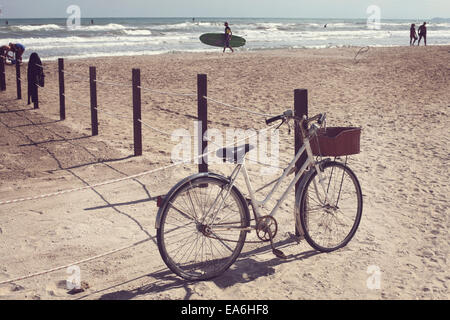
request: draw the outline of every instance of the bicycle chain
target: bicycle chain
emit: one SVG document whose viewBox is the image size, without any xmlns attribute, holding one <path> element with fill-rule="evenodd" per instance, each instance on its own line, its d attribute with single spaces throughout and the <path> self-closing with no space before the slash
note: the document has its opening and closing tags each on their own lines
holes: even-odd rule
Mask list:
<svg viewBox="0 0 450 320">
<path fill-rule="evenodd" d="M 238 240 L 234 240 L 216 237 L 209 234 L 204 234 L 206 237 L 214 239 L 223 241 L 228 242 L 238 243 L 239 242 Z M 260 238 L 262 240 L 254 241 L 245 241 L 245 243 L 253 244 L 257 244 L 266 242 L 270 241 L 269 239 L 265 240 L 264 240 Z M 262 221 L 268 217 L 269 217 L 275 221 L 276 224 L 276 220 L 271 216 L 264 216 L 259 219 L 261 221 Z M 258 224 L 251 228 L 257 232 L 258 230 Z M 250 222 L 255 220 L 251 218 Z M 259 238 L 258 232 L 257 235 Z"/>
</svg>

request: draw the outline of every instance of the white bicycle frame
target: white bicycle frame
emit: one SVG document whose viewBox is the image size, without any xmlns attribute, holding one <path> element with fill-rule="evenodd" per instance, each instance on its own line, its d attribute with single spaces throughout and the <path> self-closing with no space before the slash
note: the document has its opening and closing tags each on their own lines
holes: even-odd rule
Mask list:
<svg viewBox="0 0 450 320">
<path fill-rule="evenodd" d="M 231 175 L 227 194 L 223 199 L 222 203 L 219 207 L 219 211 L 222 207 L 223 203 L 229 192 L 234 185 L 239 173 L 242 171 L 253 208 L 257 219 L 261 217 L 260 209 L 265 206 L 265 205 L 272 197 L 286 177 L 293 172 L 296 163 L 306 150 L 307 158 L 305 162 L 297 173 L 272 210 L 269 216 L 274 216 L 281 205 L 287 196 L 306 170 L 311 167 L 314 166 L 317 172 L 319 178 L 319 182 L 323 190 L 325 196 L 324 200 L 324 204 L 328 203 L 328 194 L 321 171 L 318 164 L 315 160 L 311 148 L 309 140 L 305 138 L 303 146 L 299 150 L 291 162 L 280 177 L 273 182 L 277 181 L 275 185 L 263 201 L 258 201 L 256 198 L 255 192 L 253 188 L 244 162 L 242 164 L 238 164 Z M 318 191 L 316 183 L 314 181 L 316 192 Z"/>
</svg>

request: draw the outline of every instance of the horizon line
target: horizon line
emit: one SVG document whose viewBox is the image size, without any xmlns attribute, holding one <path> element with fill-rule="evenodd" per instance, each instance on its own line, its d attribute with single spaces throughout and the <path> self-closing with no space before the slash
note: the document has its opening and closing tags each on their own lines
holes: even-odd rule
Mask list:
<svg viewBox="0 0 450 320">
<path fill-rule="evenodd" d="M 220 16 L 157 16 L 132 16 L 134 17 L 126 16 L 96 16 L 98 17 L 93 16 L 89 17 L 80 18 L 82 19 L 159 19 L 193 19 L 191 18 L 200 19 L 320 19 L 324 20 L 328 19 L 330 20 L 335 19 L 339 20 L 350 19 L 367 20 L 367 17 L 352 17 L 354 18 L 346 17 L 342 18 L 332 17 L 259 17 L 237 16 L 220 17 Z M 10 20 L 14 19 L 18 20 L 33 19 L 67 19 L 67 16 L 61 17 L 13 17 L 9 18 L 0 16 L 0 20 Z M 438 17 L 429 18 L 425 17 L 419 18 L 393 18 L 381 18 L 381 20 L 414 20 L 412 19 L 421 20 L 436 20 L 441 19 L 446 20 L 450 20 L 450 18 Z"/>
</svg>

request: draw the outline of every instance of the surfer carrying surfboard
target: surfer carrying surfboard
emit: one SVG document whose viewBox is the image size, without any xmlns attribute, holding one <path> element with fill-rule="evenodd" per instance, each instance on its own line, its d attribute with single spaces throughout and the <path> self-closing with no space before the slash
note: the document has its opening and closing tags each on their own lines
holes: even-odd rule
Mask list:
<svg viewBox="0 0 450 320">
<path fill-rule="evenodd" d="M 246 44 L 246 40 L 243 38 L 232 34 L 231 30 L 227 25 L 226 32 L 216 33 L 207 33 L 203 34 L 198 38 L 201 42 L 207 45 L 223 48 L 224 53 L 227 47 L 233 51 L 232 48 L 241 47 Z"/>
<path fill-rule="evenodd" d="M 225 52 L 226 48 L 229 48 L 233 53 L 234 51 L 232 47 L 231 47 L 230 43 L 232 36 L 232 32 L 227 22 L 224 23 L 225 27 L 225 36 L 224 47 L 223 52 Z"/>
</svg>

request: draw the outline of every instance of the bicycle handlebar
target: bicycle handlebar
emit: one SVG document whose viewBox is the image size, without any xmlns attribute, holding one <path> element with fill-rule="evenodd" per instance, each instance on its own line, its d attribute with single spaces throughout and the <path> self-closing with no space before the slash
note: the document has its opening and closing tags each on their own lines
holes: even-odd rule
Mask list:
<svg viewBox="0 0 450 320">
<path fill-rule="evenodd" d="M 293 113 L 292 110 L 287 110 L 282 114 L 265 120 L 267 125 L 275 121 L 280 120 L 284 120 L 288 118 L 292 118 L 293 117 Z"/>
<path fill-rule="evenodd" d="M 278 120 L 283 120 L 283 122 L 289 119 L 293 119 L 298 121 L 302 124 L 304 121 L 308 124 L 314 121 L 317 121 L 319 125 L 323 124 L 326 118 L 326 114 L 324 113 L 322 114 L 318 114 L 312 117 L 308 118 L 305 116 L 302 118 L 298 117 L 294 115 L 292 110 L 286 110 L 283 114 L 270 118 L 265 121 L 267 125 Z"/>
<path fill-rule="evenodd" d="M 278 120 L 281 120 L 283 117 L 283 115 L 279 115 L 274 117 L 273 117 L 265 120 L 265 121 L 267 125 Z"/>
<path fill-rule="evenodd" d="M 326 118 L 326 113 L 322 113 L 324 114 L 320 114 L 320 118 L 318 120 L 318 124 L 322 125 Z"/>
</svg>

